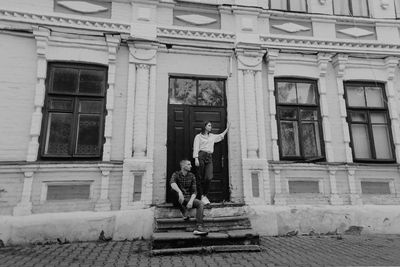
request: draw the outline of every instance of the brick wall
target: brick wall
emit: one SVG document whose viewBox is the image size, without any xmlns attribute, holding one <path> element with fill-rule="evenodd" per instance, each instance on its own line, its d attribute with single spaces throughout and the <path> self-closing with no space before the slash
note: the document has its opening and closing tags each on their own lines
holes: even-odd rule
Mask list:
<svg viewBox="0 0 400 267">
<path fill-rule="evenodd" d="M 36 83 L 36 44 L 34 38 L 18 37 L 4 34 L 0 34 L 0 115 L 0 123 L 1 127 L 0 134 L 0 161 L 16 161 L 25 160 L 28 147 L 31 119 L 33 111 L 35 87 Z"/>
</svg>

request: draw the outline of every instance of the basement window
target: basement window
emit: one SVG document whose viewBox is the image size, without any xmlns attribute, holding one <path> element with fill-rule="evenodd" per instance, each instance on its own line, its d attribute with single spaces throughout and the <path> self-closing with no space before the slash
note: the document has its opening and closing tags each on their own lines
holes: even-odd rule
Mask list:
<svg viewBox="0 0 400 267">
<path fill-rule="evenodd" d="M 379 195 L 391 194 L 389 182 L 370 182 L 362 181 L 361 184 L 362 194 L 381 194 Z"/>
<path fill-rule="evenodd" d="M 320 193 L 319 186 L 319 182 L 317 181 L 290 181 L 288 182 L 289 186 L 289 192 L 290 194 L 303 193 Z"/>
<path fill-rule="evenodd" d="M 90 200 L 90 192 L 91 182 L 89 181 L 79 182 L 73 181 L 75 182 L 61 182 L 63 183 L 55 182 L 47 183 L 47 195 L 46 200 L 50 201 L 59 200 Z"/>
</svg>

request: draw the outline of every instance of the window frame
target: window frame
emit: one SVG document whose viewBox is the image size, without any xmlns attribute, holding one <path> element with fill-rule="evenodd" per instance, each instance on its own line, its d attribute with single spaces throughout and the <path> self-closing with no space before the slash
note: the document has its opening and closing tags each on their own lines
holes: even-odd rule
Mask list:
<svg viewBox="0 0 400 267">
<path fill-rule="evenodd" d="M 361 18 L 369 18 L 371 15 L 369 4 L 369 0 L 365 0 L 366 2 L 367 9 L 367 13 L 366 16 L 364 16 L 354 15 L 353 6 L 352 0 L 346 0 L 348 3 L 349 10 L 350 14 L 349 15 L 343 14 L 336 14 L 335 11 L 335 1 L 344 1 L 342 0 L 333 0 L 332 3 L 332 7 L 333 15 L 342 16 L 360 17 Z"/>
<path fill-rule="evenodd" d="M 168 80 L 168 105 L 186 105 L 190 106 L 209 107 L 226 107 L 227 105 L 226 90 L 227 82 L 226 78 L 218 77 L 203 77 L 195 76 L 175 75 L 169 75 Z M 196 103 L 194 104 L 186 104 L 188 103 L 179 104 L 171 103 L 170 100 L 171 100 L 170 91 L 172 90 L 171 85 L 171 80 L 174 79 L 182 79 L 193 80 L 195 81 L 196 89 Z M 199 105 L 199 82 L 202 81 L 210 81 L 223 82 L 223 90 L 222 95 L 223 101 L 223 105 L 216 106 L 210 105 Z"/>
<path fill-rule="evenodd" d="M 42 110 L 43 117 L 42 121 L 41 132 L 39 139 L 39 151 L 38 160 L 64 160 L 68 161 L 79 160 L 102 160 L 105 139 L 104 135 L 105 129 L 105 118 L 107 114 L 106 105 L 106 95 L 108 88 L 108 67 L 103 65 L 95 64 L 56 62 L 48 62 L 47 73 L 45 96 L 44 104 Z M 94 70 L 103 72 L 104 86 L 102 86 L 100 93 L 79 93 L 79 77 L 75 92 L 57 92 L 53 90 L 55 74 L 53 72 L 58 68 L 78 69 L 79 73 L 83 70 Z M 65 155 L 45 153 L 46 145 L 46 140 L 48 137 L 48 129 L 47 129 L 50 117 L 50 114 L 56 114 L 59 113 L 67 113 L 72 114 L 71 133 L 70 139 L 68 144 L 69 154 Z M 87 116 L 87 114 L 100 116 L 100 120 L 98 138 L 99 139 L 98 146 L 99 151 L 95 156 L 94 154 L 88 155 L 75 153 L 75 149 L 78 141 L 78 131 L 79 115 L 83 114 Z M 79 112 L 79 103 L 86 100 L 101 102 L 101 111 L 89 113 Z M 71 112 L 54 108 L 50 108 L 51 99 L 71 100 L 72 104 Z"/>
<path fill-rule="evenodd" d="M 347 113 L 346 122 L 347 122 L 350 136 L 350 146 L 352 150 L 353 162 L 368 163 L 396 163 L 395 145 L 394 145 L 390 114 L 388 108 L 386 92 L 386 88 L 384 83 L 367 81 L 343 81 L 344 91 L 344 95 L 346 106 L 346 115 Z M 373 136 L 372 124 L 371 119 L 371 113 L 381 113 L 385 115 L 387 121 L 386 123 L 389 135 L 389 139 L 388 141 L 391 149 L 392 159 L 377 159 L 376 156 L 375 142 Z M 365 107 L 357 106 L 349 106 L 349 100 L 347 90 L 347 86 L 352 87 L 363 87 L 365 93 L 365 87 L 380 87 L 382 92 L 383 100 L 383 107 L 367 107 L 367 101 L 366 95 L 364 92 L 364 98 L 366 105 Z M 370 147 L 371 158 L 356 158 L 355 153 L 352 129 L 352 124 L 367 125 L 368 133 L 368 139 Z M 367 122 L 352 122 L 350 116 L 349 117 L 350 112 L 364 112 L 367 116 Z"/>
<path fill-rule="evenodd" d="M 286 0 L 287 5 L 287 9 L 280 9 L 272 8 L 271 5 L 271 1 L 273 0 L 268 0 L 269 9 L 271 10 L 275 10 L 291 12 L 306 13 L 308 13 L 309 8 L 308 7 L 308 2 L 307 0 L 303 0 L 305 3 L 305 9 L 307 10 L 303 11 L 295 10 L 291 10 L 290 5 L 290 0 Z M 280 0 L 283 1 L 285 0 Z"/>
<path fill-rule="evenodd" d="M 317 80 L 297 78 L 281 77 L 275 77 L 274 82 L 275 89 L 274 91 L 276 107 L 276 113 L 275 117 L 277 122 L 278 138 L 278 143 L 280 160 L 296 161 L 309 162 L 318 162 L 326 160 L 325 149 L 325 144 L 323 138 L 322 116 L 321 114 L 319 97 L 318 86 Z M 304 156 L 304 150 L 302 141 L 300 137 L 301 129 L 301 122 L 302 122 L 300 114 L 300 110 L 315 110 L 317 113 L 317 120 L 312 120 L 318 122 L 319 137 L 321 156 L 319 157 L 308 158 Z M 291 108 L 295 109 L 298 115 L 297 119 L 292 121 L 297 121 L 298 127 L 297 137 L 299 141 L 300 156 L 283 156 L 282 145 L 281 128 L 281 124 L 280 109 Z M 282 103 L 279 103 L 278 88 L 278 82 L 303 83 L 307 83 L 312 84 L 314 88 L 315 104 Z"/>
</svg>

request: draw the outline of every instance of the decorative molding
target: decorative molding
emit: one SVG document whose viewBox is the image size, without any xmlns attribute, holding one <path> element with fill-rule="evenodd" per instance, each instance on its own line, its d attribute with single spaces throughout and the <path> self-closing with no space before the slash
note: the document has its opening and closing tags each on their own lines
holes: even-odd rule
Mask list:
<svg viewBox="0 0 400 267">
<path fill-rule="evenodd" d="M 57 4 L 62 6 L 73 11 L 75 11 L 81 13 L 86 13 L 84 14 L 90 13 L 94 13 L 103 12 L 108 10 L 108 8 L 98 5 L 86 2 L 87 1 L 59 1 Z"/>
<path fill-rule="evenodd" d="M 389 7 L 389 3 L 388 0 L 381 0 L 380 3 L 381 8 L 385 10 Z"/>
<path fill-rule="evenodd" d="M 372 35 L 375 33 L 361 28 L 356 27 L 352 27 L 350 28 L 340 30 L 336 31 L 345 34 L 349 36 L 355 37 L 357 38 Z"/>
<path fill-rule="evenodd" d="M 348 62 L 348 55 L 344 54 L 337 54 L 333 59 L 332 63 L 334 68 L 336 72 L 336 80 L 338 91 L 338 101 L 341 120 L 343 136 L 344 146 L 345 146 L 346 162 L 349 163 L 353 161 L 352 152 L 350 145 L 350 138 L 349 127 L 346 119 L 347 115 L 346 105 L 344 97 L 344 90 L 343 79 L 345 72 L 346 66 Z"/>
<path fill-rule="evenodd" d="M 311 28 L 305 27 L 301 25 L 290 22 L 291 23 L 286 23 L 279 25 L 272 25 L 273 28 L 276 28 L 290 33 L 294 33 L 302 31 L 307 31 L 311 30 Z"/>
<path fill-rule="evenodd" d="M 266 56 L 267 62 L 267 68 L 268 74 L 267 78 L 268 82 L 269 102 L 270 125 L 271 129 L 272 149 L 272 159 L 275 161 L 279 161 L 278 133 L 276 117 L 276 109 L 274 81 L 274 76 L 279 54 L 279 50 L 273 49 L 269 49 Z"/>
<path fill-rule="evenodd" d="M 175 16 L 176 18 L 180 20 L 188 23 L 193 25 L 200 26 L 211 24 L 217 22 L 217 20 L 216 19 L 201 15 L 195 14 L 192 14 L 188 15 L 179 15 Z"/>
<path fill-rule="evenodd" d="M 91 29 L 89 30 L 107 31 L 125 33 L 130 33 L 131 24 L 108 22 L 110 21 L 100 20 L 78 19 L 65 16 L 57 16 L 41 14 L 35 14 L 23 12 L 16 11 L 0 10 L 0 20 L 29 23 L 41 25 L 55 26 L 59 26 L 68 28 Z"/>
<path fill-rule="evenodd" d="M 181 28 L 177 28 L 157 27 L 157 36 L 160 37 L 181 38 L 184 39 L 197 39 L 215 41 L 234 42 L 236 38 L 236 35 L 232 33 L 218 32 L 214 31 L 198 30 Z"/>
<path fill-rule="evenodd" d="M 375 42 L 371 42 L 347 41 L 342 41 L 320 40 L 305 38 L 297 38 L 299 36 L 285 37 L 260 36 L 260 40 L 263 46 L 270 48 L 277 49 L 283 49 L 287 48 L 292 49 L 296 49 L 304 51 L 336 52 L 355 52 L 373 54 L 394 55 L 398 56 L 398 52 L 400 49 L 400 45 L 392 44 L 388 44 Z"/>
</svg>

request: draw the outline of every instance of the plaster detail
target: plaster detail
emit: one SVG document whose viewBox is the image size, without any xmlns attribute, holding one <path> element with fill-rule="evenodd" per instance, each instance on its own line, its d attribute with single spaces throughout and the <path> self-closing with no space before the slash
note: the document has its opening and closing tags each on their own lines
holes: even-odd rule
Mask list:
<svg viewBox="0 0 400 267">
<path fill-rule="evenodd" d="M 356 27 L 353 27 L 345 29 L 339 30 L 337 31 L 347 35 L 354 37 L 362 37 L 374 34 L 373 32 L 363 29 Z"/>
<path fill-rule="evenodd" d="M 113 119 L 114 103 L 114 95 L 116 76 L 116 64 L 117 54 L 121 40 L 119 35 L 116 36 L 112 35 L 106 35 L 106 40 L 108 48 L 108 86 L 106 98 L 107 98 L 106 103 L 107 114 L 105 120 L 105 125 L 104 136 L 106 140 L 103 147 L 103 161 L 111 161 L 111 152 L 112 146 L 111 148 L 112 130 Z"/>
<path fill-rule="evenodd" d="M 331 130 L 331 126 L 329 118 L 329 111 L 327 97 L 326 92 L 327 94 L 326 87 L 327 89 L 326 80 L 327 63 L 331 60 L 332 54 L 318 53 L 317 59 L 319 71 L 318 87 L 320 100 L 323 131 L 323 136 L 325 147 L 326 158 L 328 162 L 334 162 L 334 155 L 332 145 Z"/>
<path fill-rule="evenodd" d="M 107 211 L 111 210 L 111 204 L 110 200 L 108 196 L 109 186 L 109 176 L 113 166 L 104 164 L 99 164 L 99 168 L 101 172 L 101 182 L 100 197 L 97 201 L 94 207 L 95 211 Z"/>
<path fill-rule="evenodd" d="M 276 117 L 275 118 L 276 112 L 276 107 L 274 78 L 275 71 L 278 58 L 279 54 L 279 50 L 273 49 L 268 49 L 266 57 L 268 65 L 267 69 L 268 75 L 267 73 L 268 85 L 269 103 L 270 125 L 271 129 L 272 153 L 272 159 L 275 161 L 279 161 L 278 133 Z"/>
<path fill-rule="evenodd" d="M 190 30 L 183 28 L 177 28 L 157 27 L 157 36 L 160 37 L 182 38 L 185 39 L 199 39 L 217 41 L 232 42 L 236 39 L 236 35 L 232 33 L 219 32 L 215 31 L 197 30 Z"/>
<path fill-rule="evenodd" d="M 176 16 L 176 18 L 187 23 L 200 26 L 205 25 L 211 24 L 217 21 L 216 19 L 205 16 L 200 15 L 196 14 L 191 14 L 189 15 L 180 15 Z"/>
<path fill-rule="evenodd" d="M 34 174 L 37 169 L 37 168 L 33 166 L 31 167 L 22 167 L 21 170 L 24 174 L 23 188 L 20 202 L 14 207 L 13 211 L 13 215 L 15 216 L 30 215 L 32 212 L 32 204 L 31 200 L 32 190 L 32 186 L 33 182 Z"/>
<path fill-rule="evenodd" d="M 45 93 L 45 82 L 47 74 L 47 49 L 50 35 L 50 31 L 48 29 L 37 27 L 33 33 L 35 37 L 36 41 L 37 65 L 37 76 L 35 92 L 34 105 L 34 111 L 32 115 L 31 125 L 30 132 L 30 138 L 26 160 L 29 162 L 36 161 L 39 149 L 39 138 L 41 129 L 42 117 L 42 109 L 44 105 Z"/>
<path fill-rule="evenodd" d="M 56 4 L 58 4 L 64 7 L 77 12 L 86 14 L 89 13 L 96 13 L 106 11 L 109 9 L 103 6 L 90 3 L 83 1 L 60 1 Z"/>
<path fill-rule="evenodd" d="M 349 127 L 346 119 L 347 117 L 346 102 L 345 104 L 344 91 L 343 78 L 345 74 L 346 65 L 348 61 L 348 56 L 344 54 L 337 54 L 333 59 L 333 66 L 335 70 L 336 74 L 336 80 L 338 91 L 338 101 L 341 120 L 342 129 L 343 135 L 343 139 L 345 148 L 346 162 L 349 163 L 353 161 L 352 152 L 350 145 L 350 138 Z"/>
<path fill-rule="evenodd" d="M 306 27 L 303 26 L 298 24 L 293 23 L 289 22 L 291 23 L 286 23 L 279 25 L 274 25 L 271 27 L 276 28 L 290 33 L 294 33 L 302 31 L 307 31 L 311 30 L 310 28 Z"/>
</svg>

